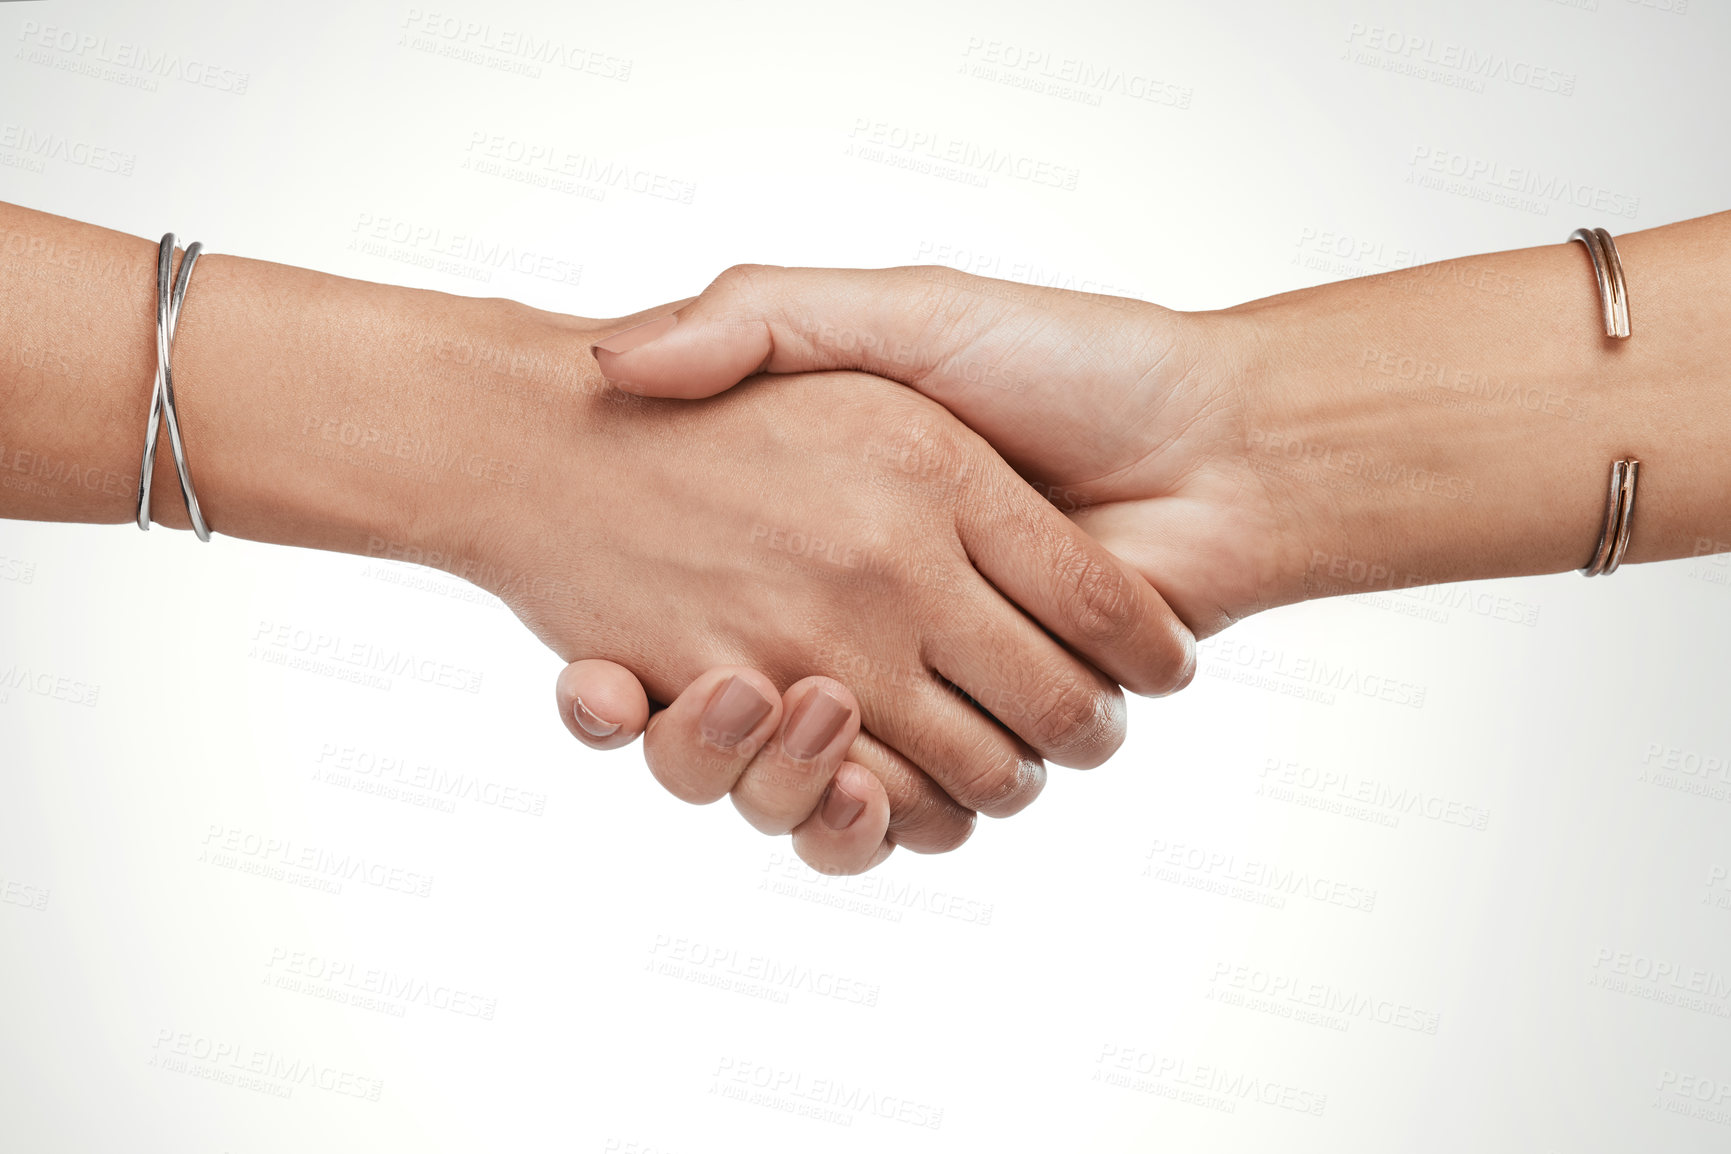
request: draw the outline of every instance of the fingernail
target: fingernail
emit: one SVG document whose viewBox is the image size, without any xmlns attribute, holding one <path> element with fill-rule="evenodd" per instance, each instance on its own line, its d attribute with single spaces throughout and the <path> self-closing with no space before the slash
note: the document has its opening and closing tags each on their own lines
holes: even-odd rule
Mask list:
<svg viewBox="0 0 1731 1154">
<path fill-rule="evenodd" d="M 604 721 L 586 707 L 580 697 L 575 699 L 573 713 L 577 724 L 586 733 L 592 737 L 599 739 L 610 737 L 620 729 L 620 723 L 609 723 Z"/>
<path fill-rule="evenodd" d="M 787 755 L 797 760 L 809 760 L 821 753 L 841 730 L 851 712 L 848 707 L 823 690 L 816 690 L 808 695 L 796 710 L 784 733 L 783 748 Z"/>
<path fill-rule="evenodd" d="M 847 829 L 859 816 L 866 804 L 864 800 L 846 791 L 839 777 L 830 783 L 820 810 L 820 818 L 825 825 L 837 832 Z"/>
<path fill-rule="evenodd" d="M 643 347 L 671 330 L 677 322 L 677 314 L 669 314 L 622 331 L 592 346 L 592 351 L 620 354 Z"/>
<path fill-rule="evenodd" d="M 700 718 L 700 732 L 704 741 L 724 749 L 730 749 L 746 737 L 774 707 L 751 683 L 733 675 L 713 693 Z"/>
</svg>

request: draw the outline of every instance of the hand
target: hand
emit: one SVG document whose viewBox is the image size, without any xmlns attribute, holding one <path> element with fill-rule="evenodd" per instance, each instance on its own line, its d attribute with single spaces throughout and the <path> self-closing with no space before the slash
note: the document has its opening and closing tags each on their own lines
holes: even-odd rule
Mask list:
<svg viewBox="0 0 1731 1154">
<path fill-rule="evenodd" d="M 525 472 L 539 482 L 464 517 L 479 536 L 468 552 L 486 557 L 474 580 L 506 575 L 494 590 L 563 657 L 603 656 L 636 671 L 653 697 L 670 701 L 708 666 L 721 662 L 761 669 L 775 686 L 818 671 L 855 691 L 861 734 L 849 756 L 878 776 L 895 808 L 894 839 L 913 848 L 944 849 L 966 838 L 974 810 L 1006 815 L 1029 803 L 1044 782 L 1043 756 L 1071 766 L 1099 764 L 1122 741 L 1123 707 L 1114 680 L 1140 692 L 1167 692 L 1188 678 L 1194 661 L 1190 637 L 1150 588 L 1032 492 L 978 439 L 925 399 L 873 378 L 834 374 L 761 382 L 697 405 L 588 393 L 543 419 L 544 435 Z M 806 814 L 829 783 L 820 773 L 807 782 Z M 911 476 L 898 463 L 917 458 L 925 467 Z M 733 733 L 734 744 L 751 753 L 748 735 Z M 1052 635 L 1022 615 L 1026 606 Z"/>
<path fill-rule="evenodd" d="M 1279 502 L 1241 452 L 1241 393 L 1224 386 L 1224 374 L 1205 375 L 1200 351 L 1206 340 L 1187 317 L 1147 304 L 993 282 L 934 268 L 860 272 L 735 268 L 692 302 L 597 346 L 598 363 L 613 382 L 640 393 L 672 397 L 712 396 L 750 373 L 847 366 L 892 377 L 938 400 L 992 441 L 1057 506 L 1138 567 L 1198 635 L 1206 635 L 1253 610 L 1296 598 L 1277 578 L 1299 547 L 1283 536 Z M 561 715 L 577 737 L 599 748 L 626 743 L 642 729 L 647 710 L 628 670 L 600 662 L 584 662 L 561 674 Z M 684 745 L 651 730 L 644 754 L 660 778 L 714 768 Z M 582 697 L 619 728 L 603 740 L 579 727 L 573 708 Z M 848 868 L 821 850 L 807 861 L 820 870 Z M 893 462 L 904 474 L 917 475 L 927 463 L 913 455 Z M 710 780 L 708 792 L 725 791 L 726 780 Z"/>
<path fill-rule="evenodd" d="M 572 734 L 596 749 L 617 748 L 644 734 L 646 762 L 659 781 L 677 798 L 704 805 L 731 793 L 738 809 L 756 829 L 774 834 L 791 831 L 795 851 L 814 869 L 827 874 L 859 874 L 881 862 L 894 847 L 888 836 L 891 803 L 882 783 L 861 765 L 842 760 L 858 730 L 853 719 L 814 757 L 795 757 L 800 742 L 788 734 L 812 716 L 818 696 L 858 709 L 848 688 L 826 678 L 806 678 L 780 694 L 765 675 L 742 667 L 722 667 L 705 672 L 668 707 L 650 718 L 647 700 L 637 679 L 615 663 L 587 659 L 567 666 L 557 681 L 559 713 Z M 721 747 L 703 716 L 711 703 L 742 694 L 734 679 L 749 683 L 770 706 L 745 740 L 730 748 Z"/>
<path fill-rule="evenodd" d="M 753 373 L 852 368 L 899 381 L 940 402 L 989 442 L 1060 509 L 1145 576 L 1199 638 L 1250 613 L 1301 598 L 1309 525 L 1290 489 L 1248 451 L 1260 399 L 1247 370 L 1246 324 L 1238 317 L 1232 340 L 1223 335 L 1225 315 L 1178 313 L 1142 302 L 1022 286 L 935 268 L 858 271 L 746 267 L 734 268 L 680 309 L 598 345 L 601 370 L 615 385 L 647 396 L 710 397 Z"/>
</svg>

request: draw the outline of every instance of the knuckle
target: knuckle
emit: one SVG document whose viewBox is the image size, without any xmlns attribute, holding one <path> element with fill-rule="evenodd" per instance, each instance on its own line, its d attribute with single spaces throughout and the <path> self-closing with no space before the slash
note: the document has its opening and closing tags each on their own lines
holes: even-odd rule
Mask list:
<svg viewBox="0 0 1731 1154">
<path fill-rule="evenodd" d="M 786 756 L 773 756 L 764 764 L 762 758 L 742 777 L 738 793 L 765 817 L 790 829 L 814 810 L 828 784 L 830 772 L 814 762 L 802 763 Z"/>
<path fill-rule="evenodd" d="M 1154 692 L 1158 697 L 1175 694 L 1188 687 L 1194 680 L 1198 666 L 1198 658 L 1194 641 L 1186 634 L 1173 638 L 1170 648 L 1174 651 L 1172 658 L 1166 662 L 1164 674 Z"/>
<path fill-rule="evenodd" d="M 888 433 L 888 444 L 924 466 L 920 473 L 938 472 L 934 465 L 959 465 L 965 457 L 960 438 L 956 434 L 955 420 L 938 411 L 930 411 L 924 406 L 909 406 L 898 417 Z"/>
<path fill-rule="evenodd" d="M 974 811 L 965 809 L 949 801 L 927 799 L 910 806 L 893 807 L 888 829 L 891 841 L 913 852 L 924 854 L 948 853 L 958 848 L 969 839 L 975 827 L 977 816 Z"/>
<path fill-rule="evenodd" d="M 992 815 L 1014 812 L 1032 801 L 1040 783 L 1039 772 L 1029 760 L 1002 751 L 982 749 L 977 756 L 958 768 L 948 792 L 956 801 L 967 808 Z"/>
<path fill-rule="evenodd" d="M 1110 696 L 1097 687 L 1065 682 L 1054 685 L 1031 700 L 1027 720 L 1027 738 L 1038 748 L 1056 753 L 1090 749 L 1111 738 L 1114 727 Z"/>
<path fill-rule="evenodd" d="M 729 793 L 734 781 L 733 774 L 717 763 L 705 763 L 703 759 L 682 759 L 645 747 L 645 759 L 653 776 L 669 793 L 690 804 L 705 805 L 713 803 Z"/>
<path fill-rule="evenodd" d="M 1037 760 L 1019 760 L 1015 769 L 1015 780 L 999 797 L 982 801 L 978 808 L 979 812 L 995 818 L 1007 817 L 1019 812 L 1033 803 L 1043 791 L 1047 779 L 1043 763 Z"/>
<path fill-rule="evenodd" d="M 737 788 L 731 795 L 737 812 L 758 832 L 772 836 L 778 836 L 788 833 L 803 820 L 806 814 L 793 812 L 792 808 L 778 799 L 767 799 Z"/>
<path fill-rule="evenodd" d="M 899 493 L 916 493 L 933 507 L 958 506 L 976 473 L 976 451 L 969 445 L 960 425 L 945 412 L 925 405 L 904 404 L 874 438 L 869 458 L 880 477 Z"/>
<path fill-rule="evenodd" d="M 764 282 L 777 271 L 776 266 L 757 264 L 737 264 L 726 268 L 705 291 L 704 296 L 718 295 L 751 298 L 764 286 Z"/>
<path fill-rule="evenodd" d="M 1086 555 L 1080 548 L 1073 545 L 1060 570 L 1063 587 L 1064 609 L 1081 643 L 1110 647 L 1127 640 L 1136 629 L 1136 600 L 1128 577 L 1116 567 Z"/>
</svg>

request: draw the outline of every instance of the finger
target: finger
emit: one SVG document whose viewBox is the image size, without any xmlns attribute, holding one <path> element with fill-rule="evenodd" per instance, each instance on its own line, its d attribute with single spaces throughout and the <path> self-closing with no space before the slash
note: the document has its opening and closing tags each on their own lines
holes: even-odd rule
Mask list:
<svg viewBox="0 0 1731 1154">
<path fill-rule="evenodd" d="M 957 529 L 968 556 L 978 571 L 1010 600 L 1112 680 L 1141 695 L 1165 695 L 1187 685 L 1195 664 L 1195 639 L 1151 585 L 1013 475 L 991 471 L 968 479 L 974 493 L 961 503 Z"/>
<path fill-rule="evenodd" d="M 845 761 L 835 772 L 816 810 L 791 832 L 794 849 L 812 870 L 829 875 L 857 874 L 870 870 L 887 857 L 894 847 L 886 838 L 890 815 L 890 800 L 881 782 L 861 765 Z"/>
<path fill-rule="evenodd" d="M 1089 768 L 1102 764 L 1123 744 L 1127 719 L 1120 687 L 1072 655 L 1012 606 L 995 597 L 980 609 L 964 614 L 927 642 L 927 660 L 941 677 L 1026 744 L 1027 751 L 1068 767 Z M 951 791 L 958 801 L 998 818 L 1031 803 L 1044 781 L 1043 772 L 1036 780 L 1018 781 L 1008 775 L 970 782 L 964 795 Z M 935 772 L 938 782 L 949 790 L 952 782 Z M 1002 791 L 995 800 L 987 800 L 994 789 Z M 1011 747 L 1007 734 L 1000 748 Z"/>
<path fill-rule="evenodd" d="M 628 745 L 642 733 L 649 717 L 649 703 L 640 682 L 628 669 L 609 661 L 588 658 L 569 664 L 560 673 L 556 682 L 556 696 L 562 721 L 572 734 L 591 748 L 606 750 Z"/>
<path fill-rule="evenodd" d="M 743 666 L 722 666 L 706 671 L 648 724 L 643 755 L 653 775 L 671 794 L 694 804 L 709 804 L 728 794 L 755 755 L 775 733 L 781 718 L 781 695 L 765 675 Z"/>
<path fill-rule="evenodd" d="M 1045 787 L 1046 769 L 1038 754 L 945 680 L 928 673 L 917 683 L 909 684 L 897 700 L 896 709 L 908 711 L 885 719 L 867 715 L 874 732 L 917 766 L 959 808 L 998 817 L 1010 816 L 1029 805 Z"/>
<path fill-rule="evenodd" d="M 759 831 L 771 834 L 787 833 L 814 813 L 859 729 L 859 709 L 851 691 L 828 677 L 810 677 L 794 684 L 782 698 L 782 723 L 774 739 L 761 749 L 738 778 L 731 795 L 738 811 Z"/>
<path fill-rule="evenodd" d="M 864 766 L 883 784 L 890 803 L 889 840 L 914 852 L 925 854 L 945 853 L 960 847 L 972 833 L 977 814 L 959 804 L 916 765 L 874 735 L 862 730 L 848 753 L 848 760 Z"/>
<path fill-rule="evenodd" d="M 698 298 L 672 312 L 618 332 L 592 347 L 603 377 L 622 388 L 647 395 L 690 399 L 714 395 L 761 371 L 782 373 L 841 368 L 858 369 L 907 383 L 936 369 L 941 375 L 954 356 L 955 338 L 946 338 L 941 300 L 952 296 L 955 287 L 921 269 L 859 270 L 793 269 L 768 266 L 736 266 L 723 273 Z"/>
</svg>

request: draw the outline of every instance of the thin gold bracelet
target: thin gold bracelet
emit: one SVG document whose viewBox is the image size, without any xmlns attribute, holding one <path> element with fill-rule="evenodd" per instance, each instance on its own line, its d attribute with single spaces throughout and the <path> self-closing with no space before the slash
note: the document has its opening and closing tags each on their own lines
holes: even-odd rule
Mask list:
<svg viewBox="0 0 1731 1154">
<path fill-rule="evenodd" d="M 1640 462 L 1636 459 L 1631 458 L 1612 462 L 1605 516 L 1595 554 L 1588 566 L 1578 571 L 1588 577 L 1613 574 L 1619 566 L 1628 544 Z"/>
<path fill-rule="evenodd" d="M 1619 255 L 1611 234 L 1603 228 L 1580 228 L 1571 233 L 1569 241 L 1579 241 L 1586 247 L 1593 265 L 1600 293 L 1603 318 L 1607 337 L 1614 339 L 1627 339 L 1631 332 L 1625 279 Z"/>
<path fill-rule="evenodd" d="M 1612 462 L 1609 479 L 1604 520 L 1592 561 L 1578 572 L 1589 577 L 1613 574 L 1619 567 L 1629 542 L 1640 462 L 1632 457 Z M 1590 254 L 1600 294 L 1606 338 L 1621 340 L 1630 336 L 1627 288 L 1621 261 L 1611 234 L 1602 228 L 1580 228 L 1571 233 L 1569 240 L 1581 242 Z"/>
</svg>

